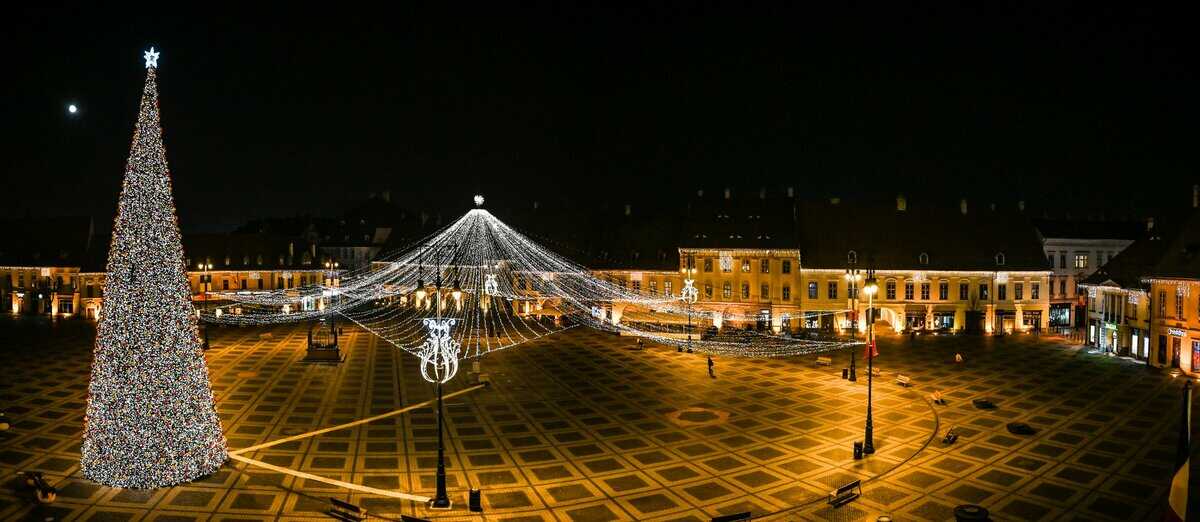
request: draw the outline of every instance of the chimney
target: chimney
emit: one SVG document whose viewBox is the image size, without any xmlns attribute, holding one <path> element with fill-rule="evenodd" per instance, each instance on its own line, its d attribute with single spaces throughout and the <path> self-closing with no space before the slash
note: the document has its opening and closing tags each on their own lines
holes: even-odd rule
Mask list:
<svg viewBox="0 0 1200 522">
<path fill-rule="evenodd" d="M 794 198 L 794 187 L 789 186 L 788 188 L 787 186 L 787 197 L 790 198 Z"/>
<path fill-rule="evenodd" d="M 731 189 L 727 187 L 724 190 L 724 199 L 728 200 L 731 199 Z"/>
<path fill-rule="evenodd" d="M 903 212 L 907 210 L 907 202 L 906 197 L 902 194 L 898 194 L 896 198 L 896 210 Z"/>
<path fill-rule="evenodd" d="M 966 198 L 962 198 L 961 200 L 960 198 L 960 210 L 961 214 L 966 215 L 968 212 L 968 202 Z"/>
<path fill-rule="evenodd" d="M 624 206 L 624 215 L 627 216 L 631 216 L 632 211 L 632 207 L 631 204 L 627 203 Z"/>
</svg>

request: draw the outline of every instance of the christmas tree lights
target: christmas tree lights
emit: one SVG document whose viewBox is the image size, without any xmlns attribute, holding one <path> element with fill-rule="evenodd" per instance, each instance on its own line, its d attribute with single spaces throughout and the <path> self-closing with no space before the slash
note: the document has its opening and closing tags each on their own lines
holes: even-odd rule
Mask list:
<svg viewBox="0 0 1200 522">
<path fill-rule="evenodd" d="M 81 453 L 81 470 L 85 477 L 108 486 L 132 488 L 156 488 L 183 483 L 215 472 L 226 459 L 226 445 L 216 410 L 193 311 L 160 126 L 156 79 L 158 53 L 152 50 L 145 54 L 147 70 L 143 95 L 121 192 L 107 264 L 107 276 L 104 288 L 104 311 L 98 322 Z"/>
</svg>

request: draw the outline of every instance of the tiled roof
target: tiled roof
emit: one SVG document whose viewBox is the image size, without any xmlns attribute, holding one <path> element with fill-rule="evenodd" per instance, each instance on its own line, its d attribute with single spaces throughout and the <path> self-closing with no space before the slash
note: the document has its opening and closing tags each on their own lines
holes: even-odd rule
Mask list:
<svg viewBox="0 0 1200 522">
<path fill-rule="evenodd" d="M 1157 218 L 1155 229 L 1141 237 L 1084 280 L 1083 284 L 1101 285 L 1111 281 L 1123 288 L 1131 289 L 1148 287 L 1141 279 L 1146 277 L 1181 278 L 1200 278 L 1200 214 L 1192 213 L 1189 217 Z"/>
<path fill-rule="evenodd" d="M 80 266 L 89 255 L 91 249 L 96 248 L 92 218 L 86 217 L 56 217 L 52 218 L 24 218 L 0 220 L 0 265 L 23 266 L 59 267 Z"/>
<path fill-rule="evenodd" d="M 1032 223 L 1044 239 L 1116 239 L 1133 240 L 1144 236 L 1145 224 L 1131 221 L 1092 221 L 1039 219 Z"/>
</svg>

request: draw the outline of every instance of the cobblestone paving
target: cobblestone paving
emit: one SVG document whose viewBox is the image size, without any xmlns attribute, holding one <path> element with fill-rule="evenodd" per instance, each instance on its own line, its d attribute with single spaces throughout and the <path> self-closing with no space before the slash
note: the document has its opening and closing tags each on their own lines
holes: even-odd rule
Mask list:
<svg viewBox="0 0 1200 522">
<path fill-rule="evenodd" d="M 184 486 L 150 491 L 116 490 L 78 478 L 78 450 L 94 332 L 87 322 L 0 318 L 0 403 L 14 424 L 0 435 L 0 518 L 44 520 L 321 520 L 330 496 L 366 506 L 373 515 L 479 520 L 465 513 L 466 488 L 482 488 L 487 520 L 707 520 L 715 515 L 749 511 L 779 520 L 872 520 L 885 512 L 898 520 L 953 520 L 952 507 L 966 502 L 986 506 L 997 520 L 1132 520 L 1156 518 L 1161 510 L 1176 444 L 1180 381 L 1125 361 L 1087 355 L 1054 341 L 1027 337 L 882 339 L 875 388 L 876 456 L 853 461 L 851 443 L 862 438 L 866 389 L 864 368 L 856 385 L 839 378 L 848 353 L 834 354 L 834 368 L 814 366 L 812 357 L 783 360 L 717 359 L 716 379 L 708 378 L 704 357 L 653 346 L 637 351 L 632 340 L 577 328 L 491 356 L 482 363 L 495 385 L 447 401 L 448 473 L 454 512 L 430 512 L 410 502 L 364 495 L 231 462 L 215 475 Z M 215 329 L 207 357 L 230 447 L 235 449 L 381 413 L 432 399 L 432 388 L 420 378 L 415 360 L 360 330 L 348 328 L 342 342 L 349 356 L 341 366 L 303 365 L 304 328 Z M 436 452 L 435 413 L 428 407 L 392 418 L 274 447 L 246 455 L 273 464 L 379 488 L 432 495 Z M 58 503 L 37 507 L 13 475 L 20 470 L 41 470 L 61 488 Z M 836 510 L 823 503 L 828 490 L 855 478 L 864 480 L 862 499 Z M 949 447 L 929 437 L 954 425 L 962 437 Z M 1012 435 L 1004 425 L 1017 420 L 1037 428 L 1035 436 Z M 937 388 L 947 394 L 948 406 L 930 406 L 922 397 Z M 977 410 L 970 400 L 987 397 L 999 407 Z M 896 372 L 912 376 L 912 389 L 895 385 Z M 447 391 L 467 386 L 469 364 Z M 966 363 L 953 364 L 954 352 L 963 352 Z"/>
</svg>

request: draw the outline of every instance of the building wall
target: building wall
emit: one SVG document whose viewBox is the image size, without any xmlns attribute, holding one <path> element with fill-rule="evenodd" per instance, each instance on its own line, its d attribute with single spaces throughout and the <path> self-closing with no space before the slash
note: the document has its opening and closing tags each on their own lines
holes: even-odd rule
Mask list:
<svg viewBox="0 0 1200 522">
<path fill-rule="evenodd" d="M 1085 318 L 1076 316 L 1077 312 L 1087 304 L 1087 295 L 1077 285 L 1131 244 L 1133 240 L 1100 239 L 1096 240 L 1049 238 L 1043 242 L 1043 248 L 1053 272 L 1048 285 L 1052 308 L 1065 307 L 1069 310 L 1069 324 L 1073 327 L 1085 322 Z"/>
<path fill-rule="evenodd" d="M 1150 359 L 1153 343 L 1150 327 L 1151 300 L 1145 291 L 1138 289 L 1125 289 L 1114 286 L 1103 286 L 1083 285 L 1083 294 L 1087 300 L 1087 317 L 1084 340 L 1087 345 L 1096 347 L 1106 352 L 1145 361 Z"/>
<path fill-rule="evenodd" d="M 1200 280 L 1164 279 L 1149 279 L 1150 286 L 1151 332 L 1150 364 L 1161 367 L 1177 367 L 1190 375 L 1200 375 L 1200 291 Z M 1175 353 L 1175 346 L 1179 347 L 1178 357 Z"/>
<path fill-rule="evenodd" d="M 855 328 L 865 331 L 868 297 L 861 292 L 865 270 L 854 280 L 847 278 L 845 270 L 801 268 L 797 250 L 703 250 L 681 249 L 680 271 L 603 270 L 595 273 L 648 296 L 663 295 L 669 281 L 673 296 L 678 296 L 688 269 L 687 260 L 690 255 L 694 260 L 694 283 L 699 292 L 698 309 L 720 312 L 726 318 L 723 325 L 737 327 L 770 325 L 774 330 L 810 328 L 844 331 Z M 912 328 L 935 329 L 935 319 L 946 321 L 944 329 L 958 331 L 966 327 L 969 312 L 976 312 L 983 318 L 981 329 L 987 332 L 1046 329 L 1049 320 L 1048 271 L 924 271 L 879 269 L 875 274 L 880 290 L 870 301 L 879 319 L 899 332 Z M 906 287 L 911 281 L 913 290 L 911 298 L 906 295 Z M 940 291 L 943 281 L 946 285 L 945 299 Z M 815 299 L 810 292 L 809 284 L 815 285 Z M 967 285 L 964 299 L 960 286 Z M 889 282 L 895 295 L 888 295 Z M 927 283 L 928 296 L 921 292 Z"/>
<path fill-rule="evenodd" d="M 89 319 L 96 319 L 102 308 L 105 272 L 80 272 L 78 268 L 12 267 L 0 267 L 0 313 L 18 313 L 42 315 L 71 316 L 77 314 Z M 212 292 L 245 290 L 276 290 L 323 283 L 326 272 L 318 269 L 297 270 L 216 270 L 207 272 L 213 277 L 208 290 Z M 202 271 L 190 271 L 187 275 L 194 302 L 205 302 L 201 279 Z"/>
</svg>

